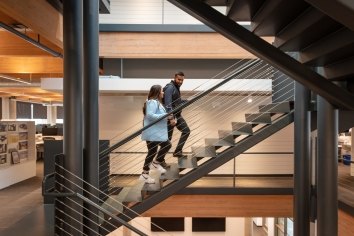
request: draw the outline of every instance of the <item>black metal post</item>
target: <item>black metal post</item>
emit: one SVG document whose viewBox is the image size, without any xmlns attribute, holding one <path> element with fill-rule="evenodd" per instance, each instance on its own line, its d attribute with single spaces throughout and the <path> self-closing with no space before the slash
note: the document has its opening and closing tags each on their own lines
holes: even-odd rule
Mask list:
<svg viewBox="0 0 354 236">
<path fill-rule="evenodd" d="M 84 95 L 83 99 L 84 107 L 84 173 L 84 179 L 87 183 L 84 184 L 84 196 L 94 203 L 98 204 L 99 190 L 99 160 L 98 113 L 99 67 L 99 45 L 98 41 L 99 35 L 99 22 L 98 18 L 99 14 L 99 0 L 85 0 L 83 5 L 84 9 L 84 43 Z M 85 203 L 84 206 L 86 210 L 84 210 L 84 226 L 85 224 L 84 232 L 88 235 L 98 235 L 99 233 L 98 209 L 90 204 Z"/>
<path fill-rule="evenodd" d="M 317 116 L 318 130 L 318 148 L 317 171 L 317 234 L 323 236 L 334 236 L 338 235 L 338 181 L 338 165 L 337 154 L 338 116 L 338 111 L 322 97 L 318 96 L 318 112 Z"/>
<path fill-rule="evenodd" d="M 311 184 L 310 173 L 310 134 L 310 116 L 309 112 L 310 98 L 310 91 L 299 83 L 295 82 L 295 106 L 294 129 L 294 139 L 295 143 L 294 150 L 294 236 L 310 236 L 310 188 Z"/>
<path fill-rule="evenodd" d="M 64 111 L 64 131 L 63 148 L 65 157 L 64 168 L 66 170 L 64 175 L 65 179 L 65 187 L 70 190 L 80 193 L 82 192 L 82 168 L 82 152 L 83 148 L 82 139 L 82 79 L 83 71 L 82 67 L 83 57 L 83 49 L 82 45 L 83 39 L 83 18 L 82 14 L 83 8 L 83 0 L 78 0 L 74 1 L 70 0 L 63 0 L 63 34 L 64 56 L 64 83 L 63 87 Z M 66 198 L 64 201 L 65 207 L 64 211 L 66 216 L 64 230 L 70 234 L 75 235 L 82 235 L 82 202 L 75 198 L 70 199 Z"/>
</svg>

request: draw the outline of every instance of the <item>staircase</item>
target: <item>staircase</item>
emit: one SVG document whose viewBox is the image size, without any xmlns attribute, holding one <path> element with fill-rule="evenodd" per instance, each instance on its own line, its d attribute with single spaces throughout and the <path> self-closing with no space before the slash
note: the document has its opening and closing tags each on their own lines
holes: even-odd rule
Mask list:
<svg viewBox="0 0 354 236">
<path fill-rule="evenodd" d="M 353 19 L 354 13 L 353 3 L 349 3 L 349 1 L 297 0 L 276 0 L 262 1 L 240 0 L 224 1 L 226 0 L 204 0 L 203 2 L 211 6 L 226 6 L 227 10 L 225 16 L 234 21 L 251 21 L 250 31 L 257 36 L 274 36 L 274 46 L 285 52 L 298 52 L 297 60 L 308 67 L 320 67 L 319 73 L 326 78 L 332 80 L 345 80 L 354 75 L 354 69 L 350 66 L 353 62 L 354 48 L 354 23 Z M 173 3 L 178 1 L 170 1 Z"/>
<path fill-rule="evenodd" d="M 260 106 L 259 113 L 249 114 L 245 114 L 245 122 L 233 122 L 230 125 L 230 130 L 218 130 L 219 137 L 215 138 L 205 138 L 205 146 L 193 146 L 191 155 L 186 158 L 178 158 L 175 163 L 169 163 L 171 166 L 166 173 L 161 175 L 157 172 L 153 172 L 152 176 L 155 178 L 155 184 L 145 184 L 140 182 L 134 186 L 124 187 L 118 194 L 110 196 L 102 205 L 102 207 L 116 213 L 122 219 L 126 221 L 132 219 L 182 189 L 186 187 L 203 176 L 241 154 L 258 143 L 272 135 L 293 122 L 293 110 L 294 106 L 293 102 L 283 102 Z M 121 223 L 110 220 L 101 223 L 103 233 L 108 233 L 115 229 L 112 225 L 119 227 Z M 179 172 L 185 169 L 191 170 L 182 175 Z"/>
<path fill-rule="evenodd" d="M 354 83 L 352 79 L 354 72 L 352 65 L 354 61 L 354 33 L 352 29 L 353 8 L 348 6 L 345 11 L 350 14 L 346 17 L 341 16 L 340 11 L 346 5 L 337 1 L 329 1 L 311 0 L 307 1 L 299 0 L 271 0 L 267 1 L 235 0 L 230 1 L 220 0 L 169 0 L 169 1 L 237 44 L 270 64 L 290 77 L 324 98 L 336 106 L 350 110 L 354 110 L 354 94 L 347 91 L 354 91 Z M 260 38 L 262 36 L 271 36 L 275 38 L 272 46 Z M 248 30 L 241 26 L 235 21 L 248 21 L 252 22 Z M 226 6 L 226 12 L 224 15 L 211 7 L 214 6 Z M 329 81 L 334 80 L 343 82 L 343 89 Z M 292 57 L 286 54 L 291 53 Z"/>
</svg>

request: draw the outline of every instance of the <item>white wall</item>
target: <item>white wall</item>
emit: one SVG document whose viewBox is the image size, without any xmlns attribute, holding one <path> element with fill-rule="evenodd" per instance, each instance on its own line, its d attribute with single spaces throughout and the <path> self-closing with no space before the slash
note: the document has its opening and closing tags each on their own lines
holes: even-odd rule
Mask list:
<svg viewBox="0 0 354 236">
<path fill-rule="evenodd" d="M 4 131 L 0 134 L 7 137 L 6 139 L 1 141 L 2 145 L 6 145 L 6 152 L 1 153 L 2 156 L 6 154 L 6 163 L 0 165 L 0 189 L 7 187 L 14 184 L 32 177 L 36 175 L 36 161 L 35 138 L 35 127 L 34 122 L 27 122 L 5 121 L 1 121 L 1 124 L 16 124 L 16 131 Z M 12 164 L 11 158 L 10 149 L 17 149 L 20 156 L 20 162 L 16 164 Z M 27 148 L 21 150 L 19 146 L 19 142 L 27 142 Z M 21 124 L 26 124 L 28 128 L 24 129 L 20 129 L 19 126 Z M 20 133 L 26 133 L 27 138 L 21 138 Z"/>
<path fill-rule="evenodd" d="M 100 14 L 99 21 L 100 24 L 201 24 L 201 22 L 184 12 L 172 4 L 165 0 L 130 0 L 128 1 L 124 0 L 110 0 L 110 14 Z M 217 7 L 215 8 L 221 12 L 225 12 L 226 7 Z"/>
<path fill-rule="evenodd" d="M 248 97 L 234 96 L 224 96 L 218 101 L 214 99 L 207 102 L 199 102 L 193 107 L 183 111 L 183 116 L 187 121 L 191 129 L 191 135 L 186 144 L 184 152 L 191 152 L 191 145 L 204 145 L 204 138 L 218 138 L 218 130 L 231 130 L 231 121 L 245 121 L 244 114 L 256 109 L 259 105 L 250 105 L 244 100 Z M 234 166 L 232 161 L 211 172 L 213 174 L 232 174 L 236 167 L 236 174 L 293 174 L 293 124 L 289 126 L 248 150 L 248 154 L 242 154 L 236 158 L 236 166 Z M 142 111 L 142 107 L 145 100 L 145 96 L 129 96 L 100 96 L 100 139 L 109 139 L 113 143 L 119 141 L 141 128 L 143 116 Z M 139 174 L 145 157 L 146 147 L 145 143 L 141 141 L 140 136 L 116 150 L 123 152 L 136 152 L 129 154 L 111 154 L 111 168 L 112 173 L 123 174 Z M 180 134 L 176 129 L 173 138 L 173 148 L 169 151 L 173 151 Z M 260 99 L 262 104 L 266 104 L 270 102 L 270 97 L 255 97 L 254 100 Z M 232 112 L 224 111 L 223 104 L 233 105 Z M 169 153 L 166 157 L 167 162 L 177 162 Z M 276 154 L 276 152 L 289 153 L 291 154 Z"/>
</svg>

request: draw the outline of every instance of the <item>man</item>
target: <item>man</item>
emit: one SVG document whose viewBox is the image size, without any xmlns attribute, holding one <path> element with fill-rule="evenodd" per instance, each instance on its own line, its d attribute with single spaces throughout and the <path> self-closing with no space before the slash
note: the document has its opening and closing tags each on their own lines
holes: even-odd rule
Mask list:
<svg viewBox="0 0 354 236">
<path fill-rule="evenodd" d="M 164 102 L 167 112 L 171 111 L 186 101 L 181 99 L 180 88 L 183 83 L 184 79 L 184 72 L 177 72 L 175 75 L 173 80 L 164 87 Z M 186 122 L 182 116 L 181 111 L 174 113 L 174 117 L 177 121 L 176 125 L 177 129 L 181 132 L 181 135 L 175 150 L 173 154 L 174 157 L 183 158 L 188 157 L 182 153 L 183 147 L 188 138 L 190 134 L 190 130 Z M 171 141 L 174 128 L 174 125 L 169 122 L 168 125 L 168 137 Z"/>
</svg>

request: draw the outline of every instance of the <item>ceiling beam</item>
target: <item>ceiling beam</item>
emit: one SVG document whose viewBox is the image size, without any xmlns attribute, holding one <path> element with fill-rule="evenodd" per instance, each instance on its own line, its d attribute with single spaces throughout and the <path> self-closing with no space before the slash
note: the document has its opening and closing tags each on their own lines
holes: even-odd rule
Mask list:
<svg viewBox="0 0 354 236">
<path fill-rule="evenodd" d="M 3 56 L 29 56 L 34 57 L 38 56 L 43 57 L 52 57 L 52 55 L 41 49 L 28 42 L 9 32 L 5 31 L 0 31 L 0 55 Z M 55 48 L 55 50 L 62 50 L 57 47 L 51 44 L 46 40 L 44 39 L 40 39 L 40 42 L 45 45 L 50 45 L 51 48 Z M 32 33 L 26 34 L 32 38 L 38 37 L 38 35 Z"/>
<path fill-rule="evenodd" d="M 63 61 L 61 58 L 47 57 L 0 57 L 0 71 L 3 73 L 63 73 Z"/>
<path fill-rule="evenodd" d="M 169 1 L 207 25 L 213 29 L 254 54 L 290 77 L 324 98 L 332 104 L 338 107 L 353 110 L 354 108 L 354 95 L 347 91 L 337 86 L 320 75 L 284 53 L 247 30 L 209 6 L 197 0 L 167 0 Z"/>
<path fill-rule="evenodd" d="M 354 8 L 353 3 L 352 1 L 334 0 L 306 0 L 306 2 L 307 2 L 324 13 L 352 30 L 354 30 L 354 23 L 353 18 Z"/>
<path fill-rule="evenodd" d="M 46 38 L 51 42 L 61 48 L 63 47 L 63 34 L 62 15 L 55 9 L 45 0 L 1 0 L 0 3 L 0 11 L 9 15 L 15 20 L 36 32 L 37 32 L 42 36 Z"/>
</svg>

